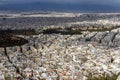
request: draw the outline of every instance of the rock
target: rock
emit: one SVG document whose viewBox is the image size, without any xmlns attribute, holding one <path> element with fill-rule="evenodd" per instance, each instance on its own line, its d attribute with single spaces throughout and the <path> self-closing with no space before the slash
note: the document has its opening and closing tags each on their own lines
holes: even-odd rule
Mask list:
<svg viewBox="0 0 120 80">
<path fill-rule="evenodd" d="M 120 80 L 120 74 L 117 78 L 117 80 Z"/>
</svg>

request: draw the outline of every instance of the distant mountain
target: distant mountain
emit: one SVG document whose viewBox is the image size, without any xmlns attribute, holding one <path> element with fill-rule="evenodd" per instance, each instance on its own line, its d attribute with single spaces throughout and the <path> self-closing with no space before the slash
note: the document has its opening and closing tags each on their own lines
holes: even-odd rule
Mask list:
<svg viewBox="0 0 120 80">
<path fill-rule="evenodd" d="M 75 3 L 71 4 L 73 3 L 69 4 L 65 3 L 54 3 L 40 2 L 35 2 L 31 3 L 15 3 L 0 5 L 0 11 L 21 11 L 19 12 L 24 11 L 30 11 L 28 12 L 35 11 L 53 11 L 68 12 L 118 12 L 120 11 L 120 7 L 118 6 L 103 5 L 101 4 L 102 5 L 98 4 L 88 4 L 84 3 L 86 4 Z"/>
</svg>

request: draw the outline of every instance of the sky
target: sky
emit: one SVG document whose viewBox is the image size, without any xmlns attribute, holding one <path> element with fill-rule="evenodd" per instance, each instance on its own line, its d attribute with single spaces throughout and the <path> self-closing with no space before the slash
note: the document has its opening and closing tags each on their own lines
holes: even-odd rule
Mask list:
<svg viewBox="0 0 120 80">
<path fill-rule="evenodd" d="M 120 11 L 120 5 L 119 7 L 120 3 L 120 0 L 0 0 L 0 10 L 9 9 L 7 8 L 11 9 L 10 8 L 13 9 L 13 7 L 16 7 L 16 10 L 18 6 L 22 8 L 24 8 L 20 6 L 24 6 L 21 4 L 25 4 L 24 7 L 28 8 L 36 7 L 36 9 L 40 7 L 43 8 L 47 8 L 48 10 L 49 6 L 51 8 L 57 7 L 56 8 L 58 7 L 62 9 L 70 9 L 69 7 L 71 7 L 71 9 L 76 9 L 78 7 L 79 7 L 78 10 L 80 9 L 83 10 L 93 10 L 91 9 L 96 10 L 94 9 L 99 10 L 105 9 L 103 10 L 107 9 L 106 10 L 108 9 L 109 11 L 110 9 L 114 11 L 114 10 L 119 11 Z M 36 4 L 39 5 L 39 6 L 36 6 Z M 59 5 L 54 5 L 54 4 L 58 4 Z M 64 7 L 59 7 L 59 6 L 63 6 Z M 15 5 L 20 4 L 17 6 Z M 40 5 L 42 4 L 42 6 L 40 6 Z M 31 5 L 32 7 L 29 6 Z M 43 4 L 41 3 L 45 3 Z M 11 3 L 12 5 L 10 5 Z M 12 6 L 12 8 L 10 7 Z M 27 6 L 28 4 L 28 7 Z M 67 5 L 69 6 L 66 6 Z"/>
<path fill-rule="evenodd" d="M 32 2 L 49 2 L 62 3 L 88 3 L 101 4 L 109 4 L 113 5 L 111 4 L 115 5 L 112 3 L 120 3 L 120 0 L 0 0 L 0 3 L 13 3 L 17 2 L 15 3 L 19 2 L 24 3 L 25 2 L 29 2 L 27 3 Z"/>
</svg>

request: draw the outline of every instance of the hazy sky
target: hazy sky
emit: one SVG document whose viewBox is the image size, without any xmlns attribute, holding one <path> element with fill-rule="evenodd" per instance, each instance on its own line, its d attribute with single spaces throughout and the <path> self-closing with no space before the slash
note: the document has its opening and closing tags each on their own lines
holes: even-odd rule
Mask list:
<svg viewBox="0 0 120 80">
<path fill-rule="evenodd" d="M 81 8 L 81 11 L 83 9 L 83 10 L 86 9 L 86 10 L 92 10 L 92 9 L 95 9 L 95 10 L 103 10 L 104 9 L 104 10 L 108 10 L 109 9 L 110 10 L 111 9 L 112 10 L 120 11 L 120 0 L 0 0 L 0 5 L 1 6 L 0 9 L 7 9 L 7 8 L 11 9 L 11 8 L 9 8 L 9 5 L 7 5 L 7 7 L 6 7 L 6 4 L 12 4 L 12 5 L 10 5 L 10 6 L 12 6 L 12 8 L 15 8 L 16 7 L 17 10 L 17 7 L 20 8 L 19 6 L 23 6 L 23 5 L 19 5 L 19 6 L 13 6 L 13 4 L 18 4 L 21 3 L 22 4 L 22 3 L 28 3 L 24 5 L 25 8 L 28 8 L 28 5 L 31 5 L 31 7 L 33 7 L 34 8 L 35 5 L 35 8 L 37 9 L 37 8 L 40 8 L 43 7 L 43 9 L 46 7 L 47 10 L 50 6 L 51 8 L 57 8 L 58 7 L 61 6 L 61 9 L 64 9 L 65 8 L 68 9 L 68 7 L 69 7 L 70 10 L 70 9 L 75 7 L 75 8 L 78 8 L 79 7 L 79 10 Z M 51 5 L 42 4 L 43 1 L 43 2 L 48 4 L 48 3 L 55 3 L 55 4 L 57 3 L 57 4 L 59 4 L 59 5 L 55 5 L 54 7 L 53 4 Z M 37 4 L 37 6 L 36 6 L 36 2 L 40 3 L 40 4 Z M 70 6 L 65 6 L 70 4 Z M 44 8 L 43 5 L 45 6 Z M 31 3 L 33 3 L 32 5 Z M 40 6 L 38 7 L 38 5 Z M 83 4 L 81 5 L 81 4 Z M 3 6 L 5 6 L 3 7 Z M 56 6 L 58 6 L 56 7 Z M 70 8 L 70 7 L 72 7 Z M 35 4 L 34 3 L 35 3 Z M 33 5 L 34 4 L 34 5 Z M 64 4 L 64 5 L 63 5 Z M 2 6 L 1 5 L 2 5 Z M 42 5 L 42 6 L 41 6 Z M 72 5 L 72 6 L 71 6 Z M 77 5 L 77 6 L 76 5 Z M 51 6 L 52 6 L 52 7 Z M 75 6 L 76 6 L 76 7 Z M 22 8 L 22 7 L 21 7 Z M 30 8 L 30 7 L 29 7 Z M 24 8 L 23 8 L 24 9 Z M 105 8 L 105 9 L 104 8 Z"/>
<path fill-rule="evenodd" d="M 62 3 L 86 3 L 99 4 L 112 4 L 110 5 L 114 4 L 113 5 L 116 3 L 120 3 L 120 0 L 0 0 L 0 3 L 13 3 L 22 2 L 20 3 L 29 2 L 38 2 L 36 1 L 41 2 L 49 2 Z"/>
</svg>

